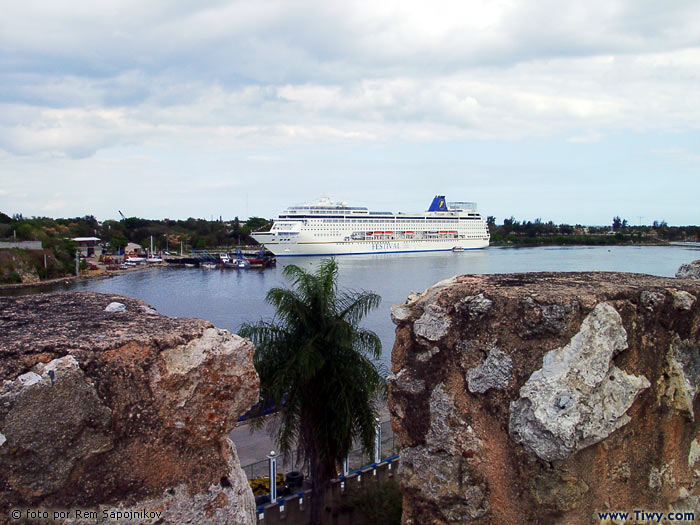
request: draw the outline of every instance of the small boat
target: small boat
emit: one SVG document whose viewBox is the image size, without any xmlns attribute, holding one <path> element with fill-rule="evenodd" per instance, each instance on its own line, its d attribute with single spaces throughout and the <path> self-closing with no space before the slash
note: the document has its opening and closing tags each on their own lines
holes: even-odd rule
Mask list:
<svg viewBox="0 0 700 525">
<path fill-rule="evenodd" d="M 196 267 L 196 264 L 192 263 L 185 263 L 184 266 L 187 267 L 192 268 Z"/>
<path fill-rule="evenodd" d="M 247 259 L 243 258 L 241 259 L 236 259 L 233 263 L 234 267 L 240 269 L 247 269 L 251 267 L 250 263 Z"/>
<path fill-rule="evenodd" d="M 207 262 L 200 264 L 200 266 L 201 268 L 210 270 L 211 269 L 216 269 L 217 265 L 215 263 L 211 262 Z"/>
<path fill-rule="evenodd" d="M 153 257 L 148 257 L 146 260 L 146 262 L 150 264 L 157 263 L 162 263 L 164 262 L 162 258 L 158 256 L 151 256 Z"/>
<path fill-rule="evenodd" d="M 244 269 L 248 269 L 250 267 L 250 263 L 248 259 L 244 256 L 240 249 L 237 249 L 235 258 L 231 258 L 228 262 L 224 263 L 224 266 L 228 268 Z"/>
<path fill-rule="evenodd" d="M 262 268 L 276 266 L 276 259 L 273 257 L 271 257 L 265 253 L 265 247 L 266 246 L 262 245 L 260 250 L 256 257 L 247 257 L 247 260 L 250 266 L 256 268 Z"/>
</svg>

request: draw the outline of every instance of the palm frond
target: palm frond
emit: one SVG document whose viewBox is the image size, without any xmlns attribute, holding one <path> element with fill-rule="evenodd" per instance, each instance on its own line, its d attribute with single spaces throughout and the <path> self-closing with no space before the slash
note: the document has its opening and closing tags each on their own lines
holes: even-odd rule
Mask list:
<svg viewBox="0 0 700 525">
<path fill-rule="evenodd" d="M 376 309 L 381 303 L 381 297 L 377 294 L 370 292 L 346 291 L 339 295 L 338 302 L 339 310 L 338 315 L 353 325 L 357 325 L 370 311 Z"/>
</svg>

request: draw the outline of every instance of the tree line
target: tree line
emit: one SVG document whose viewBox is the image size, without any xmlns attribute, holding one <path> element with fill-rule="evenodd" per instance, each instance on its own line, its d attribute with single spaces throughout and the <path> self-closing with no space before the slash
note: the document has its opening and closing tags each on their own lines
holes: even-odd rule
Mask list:
<svg viewBox="0 0 700 525">
<path fill-rule="evenodd" d="M 75 256 L 77 245 L 71 239 L 78 237 L 99 237 L 109 252 L 120 253 L 129 242 L 150 248 L 152 237 L 154 250 L 178 252 L 182 249 L 212 249 L 257 244 L 250 236 L 251 232 L 261 229 L 267 229 L 270 223 L 267 219 L 255 217 L 240 222 L 237 217 L 233 221 L 211 220 L 189 218 L 185 220 L 156 220 L 131 217 L 119 221 L 109 220 L 101 222 L 93 215 L 69 218 L 25 217 L 21 214 L 8 215 L 0 211 L 0 240 L 9 241 L 37 240 L 42 242 L 44 253 L 21 250 L 0 254 L 0 282 L 20 282 L 16 269 L 19 258 L 36 270 L 41 279 L 60 277 L 75 274 Z M 43 258 L 45 253 L 48 257 L 46 265 Z"/>
<path fill-rule="evenodd" d="M 179 251 L 181 243 L 188 248 L 201 249 L 256 244 L 250 236 L 251 232 L 265 228 L 270 224 L 266 218 L 253 217 L 243 222 L 236 218 L 230 221 L 189 218 L 185 220 L 159 220 L 130 217 L 119 221 L 113 220 L 98 221 L 93 215 L 72 218 L 24 217 L 20 214 L 9 216 L 0 212 L 0 239 L 41 240 L 45 246 L 57 239 L 68 239 L 78 237 L 99 237 L 113 252 L 122 249 L 130 242 L 149 247 L 152 237 L 155 250 L 164 250 Z"/>
<path fill-rule="evenodd" d="M 541 219 L 518 221 L 512 216 L 503 220 L 501 225 L 496 224 L 496 217 L 488 216 L 487 222 L 491 236 L 491 244 L 585 244 L 592 244 L 653 243 L 675 241 L 683 241 L 700 242 L 700 226 L 670 226 L 664 221 L 655 220 L 651 225 L 631 225 L 627 220 L 617 216 L 613 217 L 610 225 L 594 226 L 556 224 L 552 221 L 545 222 Z"/>
</svg>

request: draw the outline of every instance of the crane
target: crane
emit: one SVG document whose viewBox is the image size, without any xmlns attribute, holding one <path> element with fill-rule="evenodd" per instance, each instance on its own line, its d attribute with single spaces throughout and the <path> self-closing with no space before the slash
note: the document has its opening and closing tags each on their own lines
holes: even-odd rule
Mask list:
<svg viewBox="0 0 700 525">
<path fill-rule="evenodd" d="M 120 211 L 122 210 L 118 210 L 119 213 L 123 220 L 126 220 L 127 219 L 125 215 Z"/>
</svg>

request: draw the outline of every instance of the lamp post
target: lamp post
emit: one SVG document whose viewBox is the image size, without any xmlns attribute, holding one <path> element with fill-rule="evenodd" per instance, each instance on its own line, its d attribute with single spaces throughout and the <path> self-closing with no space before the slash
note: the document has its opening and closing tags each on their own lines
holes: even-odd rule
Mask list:
<svg viewBox="0 0 700 525">
<path fill-rule="evenodd" d="M 270 487 L 270 502 L 273 503 L 277 499 L 276 478 L 276 468 L 277 456 L 274 450 L 273 450 L 267 455 L 269 471 Z"/>
</svg>

